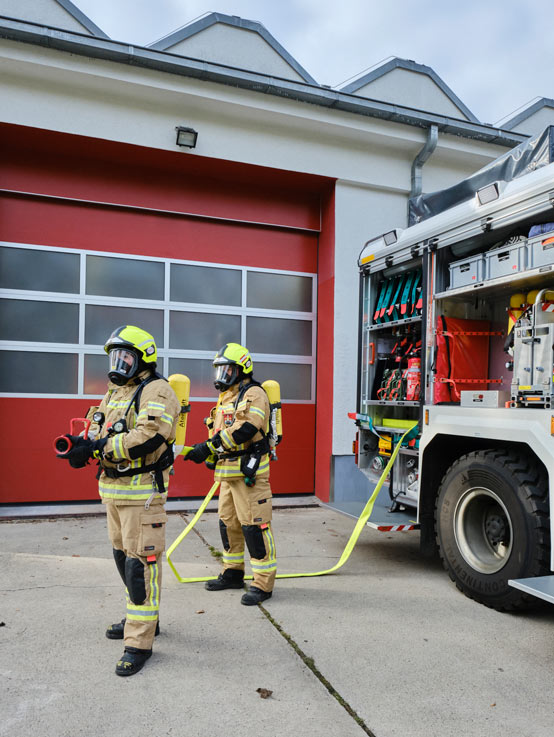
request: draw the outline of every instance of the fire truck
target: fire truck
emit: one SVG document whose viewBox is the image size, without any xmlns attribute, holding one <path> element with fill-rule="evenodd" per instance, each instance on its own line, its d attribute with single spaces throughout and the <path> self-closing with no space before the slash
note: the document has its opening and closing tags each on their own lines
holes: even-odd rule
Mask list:
<svg viewBox="0 0 554 737">
<path fill-rule="evenodd" d="M 394 229 L 366 242 L 358 259 L 360 275 L 360 323 L 357 409 L 350 415 L 357 425 L 354 449 L 357 466 L 373 484 L 388 474 L 368 523 L 381 530 L 419 529 L 422 555 L 439 554 L 451 579 L 463 593 L 481 603 L 502 611 L 525 607 L 540 598 L 554 603 L 554 564 L 551 539 L 554 466 L 554 130 L 552 126 L 457 185 L 410 201 L 409 227 Z M 399 441 L 401 445 L 390 469 L 386 469 Z"/>
</svg>

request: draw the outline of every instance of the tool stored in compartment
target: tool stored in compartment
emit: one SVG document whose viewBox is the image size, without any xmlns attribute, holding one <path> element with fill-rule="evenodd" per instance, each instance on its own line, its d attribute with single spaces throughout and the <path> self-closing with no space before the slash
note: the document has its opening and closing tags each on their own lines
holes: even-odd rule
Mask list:
<svg viewBox="0 0 554 737">
<path fill-rule="evenodd" d="M 373 317 L 373 324 L 384 323 L 420 316 L 422 308 L 421 285 L 422 274 L 421 269 L 414 269 L 403 274 L 383 279 L 380 286 Z"/>
<path fill-rule="evenodd" d="M 531 296 L 533 307 L 526 312 L 527 320 L 520 319 L 514 327 L 513 356 L 513 376 L 511 388 L 511 396 L 512 406 L 550 408 L 553 404 L 552 398 L 554 393 L 553 387 L 554 323 L 554 292 L 544 289 L 536 294 L 529 293 L 528 300 Z"/>
</svg>

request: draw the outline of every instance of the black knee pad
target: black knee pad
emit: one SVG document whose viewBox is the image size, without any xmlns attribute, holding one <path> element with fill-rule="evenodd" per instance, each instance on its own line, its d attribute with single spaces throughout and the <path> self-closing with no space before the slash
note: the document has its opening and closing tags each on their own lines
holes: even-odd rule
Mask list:
<svg viewBox="0 0 554 737">
<path fill-rule="evenodd" d="M 266 557 L 266 552 L 265 545 L 261 528 L 257 525 L 242 525 L 242 529 L 246 544 L 251 558 L 256 559 L 262 559 Z"/>
<path fill-rule="evenodd" d="M 142 605 L 146 598 L 146 588 L 144 570 L 144 566 L 140 559 L 128 557 L 125 563 L 125 579 L 129 597 L 132 603 L 136 605 Z"/>
<path fill-rule="evenodd" d="M 124 551 L 116 549 L 113 549 L 113 556 L 118 570 L 125 585 L 126 583 L 125 567 L 126 557 Z"/>
<path fill-rule="evenodd" d="M 225 550 L 230 550 L 230 545 L 227 531 L 227 527 L 223 521 L 223 520 L 219 519 L 219 526 L 220 534 L 223 546 Z"/>
</svg>

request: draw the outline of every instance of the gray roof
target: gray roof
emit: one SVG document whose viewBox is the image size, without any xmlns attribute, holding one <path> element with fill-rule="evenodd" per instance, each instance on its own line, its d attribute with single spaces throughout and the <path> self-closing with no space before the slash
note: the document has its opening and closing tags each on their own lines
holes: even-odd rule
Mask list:
<svg viewBox="0 0 554 737">
<path fill-rule="evenodd" d="M 39 24 L 0 17 L 0 37 L 55 49 L 89 58 L 96 58 L 220 84 L 224 84 L 258 93 L 267 94 L 346 112 L 426 129 L 435 124 L 440 132 L 511 148 L 526 140 L 529 136 L 521 133 L 508 131 L 485 124 L 414 109 L 409 107 L 365 98 L 314 84 L 283 79 L 266 74 L 238 69 L 220 64 L 188 58 L 167 52 L 132 45 L 125 43 L 52 28 Z"/>
<path fill-rule="evenodd" d="M 69 0 L 55 0 L 61 6 L 90 32 L 95 36 L 107 39 L 110 38 L 78 8 Z"/>
<path fill-rule="evenodd" d="M 512 118 L 507 120 L 502 126 L 507 130 L 512 130 L 544 107 L 549 107 L 554 108 L 554 99 L 543 97 L 531 104 L 521 112 L 516 115 Z"/>
<path fill-rule="evenodd" d="M 426 75 L 435 83 L 450 100 L 468 119 L 475 123 L 480 122 L 477 118 L 455 94 L 436 73 L 432 68 L 415 62 L 415 61 L 394 57 L 352 82 L 342 87 L 337 88 L 343 92 L 354 93 L 366 85 L 385 75 L 395 69 L 399 68 Z"/>
<path fill-rule="evenodd" d="M 147 48 L 162 51 L 170 50 L 171 47 L 218 23 L 243 29 L 257 33 L 309 84 L 318 84 L 311 76 L 267 30 L 261 23 L 245 19 L 216 12 L 212 12 L 201 18 L 169 34 L 158 41 L 148 44 Z"/>
</svg>

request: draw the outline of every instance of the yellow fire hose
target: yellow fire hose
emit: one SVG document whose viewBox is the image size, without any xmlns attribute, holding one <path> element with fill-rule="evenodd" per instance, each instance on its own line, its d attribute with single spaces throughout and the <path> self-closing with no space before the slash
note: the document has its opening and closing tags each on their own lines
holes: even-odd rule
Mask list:
<svg viewBox="0 0 554 737">
<path fill-rule="evenodd" d="M 370 516 L 376 499 L 383 485 L 397 456 L 404 439 L 418 423 L 414 422 L 404 433 L 396 445 L 392 454 L 371 496 L 367 502 L 359 518 L 338 562 L 331 568 L 321 571 L 301 573 L 277 574 L 276 578 L 289 578 L 321 576 L 333 573 L 344 565 L 350 556 L 360 535 Z M 219 482 L 215 482 L 212 486 L 194 517 L 168 549 L 166 553 L 167 560 L 177 579 L 181 583 L 202 582 L 216 579 L 218 576 L 196 577 L 182 578 L 171 559 L 172 554 L 188 534 L 192 530 L 219 486 Z M 252 579 L 251 574 L 244 579 Z"/>
</svg>

